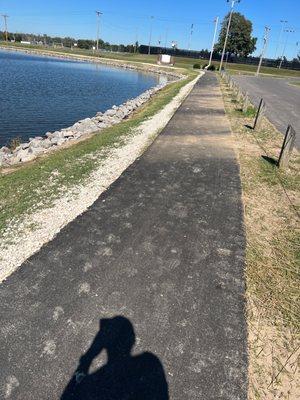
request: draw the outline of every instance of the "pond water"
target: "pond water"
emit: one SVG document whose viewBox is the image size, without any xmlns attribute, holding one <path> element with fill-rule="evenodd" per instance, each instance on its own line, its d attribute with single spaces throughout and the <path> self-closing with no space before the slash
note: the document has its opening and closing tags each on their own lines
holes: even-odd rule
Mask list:
<svg viewBox="0 0 300 400">
<path fill-rule="evenodd" d="M 158 83 L 160 78 L 156 75 L 91 63 L 65 60 L 49 57 L 30 55 L 18 52 L 0 50 L 0 146 L 7 144 L 13 138 L 20 137 L 23 142 L 31 137 L 42 135 L 49 131 L 54 131 L 70 126 L 80 119 L 93 116 L 99 111 L 103 112 L 114 105 L 118 105 L 152 87 Z"/>
</svg>

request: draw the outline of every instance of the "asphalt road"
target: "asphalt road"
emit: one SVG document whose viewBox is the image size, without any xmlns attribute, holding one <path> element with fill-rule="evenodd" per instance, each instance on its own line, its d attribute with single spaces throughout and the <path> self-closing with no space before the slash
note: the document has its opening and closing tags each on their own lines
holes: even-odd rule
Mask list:
<svg viewBox="0 0 300 400">
<path fill-rule="evenodd" d="M 221 93 L 215 75 L 207 73 L 199 82 L 154 143 L 87 211 L 67 226 L 49 243 L 27 261 L 0 286 L 0 360 L 0 398 L 18 400 L 169 400 L 247 400 L 247 332 L 245 318 L 244 252 L 245 248 L 239 167 L 233 150 L 229 124 L 224 112 Z"/>
<path fill-rule="evenodd" d="M 267 108 L 266 115 L 269 119 L 279 131 L 285 134 L 288 125 L 291 124 L 296 131 L 296 144 L 299 149 L 300 147 L 300 86 L 296 86 L 291 84 L 294 80 L 288 80 L 284 78 L 276 78 L 260 76 L 258 77 L 237 75 L 232 78 L 240 85 L 240 87 L 248 92 L 250 97 L 254 104 L 258 105 L 261 98 L 265 100 Z"/>
</svg>

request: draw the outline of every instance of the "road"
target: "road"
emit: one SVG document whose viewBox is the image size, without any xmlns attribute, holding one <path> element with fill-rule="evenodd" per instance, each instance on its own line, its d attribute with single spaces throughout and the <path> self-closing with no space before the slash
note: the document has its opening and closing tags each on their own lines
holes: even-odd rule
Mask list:
<svg viewBox="0 0 300 400">
<path fill-rule="evenodd" d="M 278 78 L 259 76 L 260 77 L 236 75 L 232 77 L 240 86 L 244 90 L 248 91 L 250 97 L 254 104 L 258 105 L 261 98 L 265 100 L 267 108 L 266 115 L 268 118 L 280 132 L 285 133 L 288 125 L 291 124 L 297 133 L 296 142 L 297 147 L 300 148 L 300 86 L 292 85 L 293 81 L 300 81 L 295 79 Z"/>
<path fill-rule="evenodd" d="M 245 241 L 239 169 L 233 148 L 229 123 L 225 115 L 220 89 L 215 74 L 207 73 L 198 83 L 163 131 L 148 150 L 83 214 L 68 225 L 49 243 L 27 261 L 0 286 L 0 345 L 1 351 L 0 398 L 17 400 L 126 400 L 200 400 L 247 400 L 247 331 L 245 317 L 245 296 L 244 265 Z"/>
</svg>

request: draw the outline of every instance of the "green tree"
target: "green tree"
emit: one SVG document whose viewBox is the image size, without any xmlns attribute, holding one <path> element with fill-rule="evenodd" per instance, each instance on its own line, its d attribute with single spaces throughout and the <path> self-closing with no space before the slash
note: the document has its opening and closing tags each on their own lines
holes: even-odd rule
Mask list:
<svg viewBox="0 0 300 400">
<path fill-rule="evenodd" d="M 228 39 L 226 49 L 229 53 L 246 57 L 255 51 L 256 47 L 257 38 L 252 37 L 252 22 L 244 17 L 245 16 L 237 12 L 233 12 L 232 17 Z M 221 30 L 219 35 L 219 39 L 215 49 L 220 52 L 222 51 L 225 39 L 228 22 L 230 14 L 229 12 L 224 18 L 221 25 Z"/>
</svg>

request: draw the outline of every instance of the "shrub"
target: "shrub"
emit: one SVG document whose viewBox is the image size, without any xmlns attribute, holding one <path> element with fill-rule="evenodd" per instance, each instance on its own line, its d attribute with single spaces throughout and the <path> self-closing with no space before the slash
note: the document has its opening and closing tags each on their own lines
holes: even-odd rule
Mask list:
<svg viewBox="0 0 300 400">
<path fill-rule="evenodd" d="M 214 71 L 216 70 L 216 68 L 214 64 L 211 64 L 207 69 L 207 70 Z"/>
<path fill-rule="evenodd" d="M 201 65 L 199 63 L 195 63 L 193 66 L 194 69 L 201 69 Z"/>
</svg>

